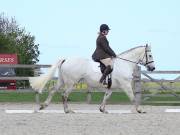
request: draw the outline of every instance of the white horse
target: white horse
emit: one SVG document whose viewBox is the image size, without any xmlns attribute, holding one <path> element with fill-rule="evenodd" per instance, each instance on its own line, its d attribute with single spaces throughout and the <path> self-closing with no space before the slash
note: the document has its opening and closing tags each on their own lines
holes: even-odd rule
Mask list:
<svg viewBox="0 0 180 135">
<path fill-rule="evenodd" d="M 122 53 L 115 58 L 113 59 L 114 63 L 114 66 L 112 74 L 112 84 L 111 88 L 111 89 L 109 89 L 104 88 L 102 84 L 99 83 L 99 80 L 102 74 L 100 71 L 98 63 L 96 63 L 91 60 L 90 60 L 83 58 L 72 58 L 62 59 L 52 66 L 48 72 L 48 73 L 38 77 L 28 78 L 30 79 L 30 83 L 33 89 L 41 93 L 44 87 L 48 80 L 49 80 L 53 77 L 57 67 L 59 68 L 57 85 L 50 91 L 48 97 L 45 102 L 41 105 L 40 109 L 43 109 L 48 106 L 51 100 L 54 93 L 60 89 L 65 88 L 65 89 L 62 95 L 63 102 L 64 108 L 65 113 L 69 113 L 73 112 L 72 110 L 68 108 L 68 106 L 67 102 L 68 96 L 72 91 L 74 87 L 79 81 L 83 79 L 86 83 L 88 85 L 88 89 L 91 90 L 92 88 L 101 89 L 106 89 L 102 103 L 100 106 L 100 111 L 104 113 L 108 113 L 105 109 L 105 105 L 107 100 L 110 96 L 112 92 L 112 89 L 123 89 L 130 99 L 132 101 L 134 101 L 135 96 L 134 95 L 133 89 L 131 85 L 133 77 L 133 71 L 137 64 L 144 65 L 147 69 L 149 71 L 153 71 L 155 68 L 150 46 L 146 45 L 147 46 L 139 46 L 131 49 Z M 139 105 L 135 105 L 136 110 L 140 113 L 141 111 Z"/>
</svg>

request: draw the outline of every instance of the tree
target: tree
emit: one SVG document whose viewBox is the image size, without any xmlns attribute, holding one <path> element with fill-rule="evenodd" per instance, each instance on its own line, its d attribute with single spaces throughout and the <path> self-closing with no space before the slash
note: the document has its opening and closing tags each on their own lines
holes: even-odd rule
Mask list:
<svg viewBox="0 0 180 135">
<path fill-rule="evenodd" d="M 28 34 L 25 30 L 25 28 L 21 28 L 17 23 L 14 17 L 11 17 L 10 19 L 3 14 L 5 13 L 1 13 L 0 16 L 0 53 L 15 53 L 18 55 L 18 59 L 20 64 L 34 64 L 38 62 L 39 61 L 38 57 L 40 53 L 38 49 L 39 49 L 39 44 L 36 44 L 35 41 L 35 37 L 30 34 L 28 31 Z M 28 72 L 23 71 L 23 72 L 17 70 L 17 74 L 22 75 L 32 75 L 33 73 L 28 71 Z"/>
<path fill-rule="evenodd" d="M 18 63 L 21 64 L 35 64 L 39 61 L 38 57 L 40 53 L 39 48 L 39 44 L 36 44 L 35 41 L 35 36 L 33 36 L 28 32 L 26 32 L 25 28 L 21 28 L 17 23 L 15 19 L 15 17 L 8 18 L 4 13 L 1 13 L 0 16 L 0 53 L 16 53 L 18 57 Z M 26 70 L 28 69 L 16 69 L 16 75 L 19 76 L 33 76 L 34 74 L 33 70 L 32 69 Z M 25 83 L 21 81 L 20 81 L 20 83 Z M 24 82 L 27 84 L 28 84 L 28 82 Z"/>
</svg>

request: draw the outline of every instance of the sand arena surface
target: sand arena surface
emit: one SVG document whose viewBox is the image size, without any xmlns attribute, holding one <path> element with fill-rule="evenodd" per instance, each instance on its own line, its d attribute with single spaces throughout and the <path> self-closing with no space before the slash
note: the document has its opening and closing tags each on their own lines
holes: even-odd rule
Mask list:
<svg viewBox="0 0 180 135">
<path fill-rule="evenodd" d="M 107 109 L 112 110 L 130 110 L 133 112 L 129 114 L 89 114 L 91 113 L 85 114 L 78 113 L 72 114 L 59 114 L 55 113 L 45 114 L 41 113 L 23 114 L 9 114 L 5 113 L 5 109 L 36 109 L 38 106 L 34 104 L 26 104 L 4 103 L 0 103 L 0 135 L 180 135 L 180 113 L 166 113 L 164 109 L 176 108 L 180 109 L 180 107 L 176 106 L 172 107 L 168 106 L 143 106 L 145 111 L 148 113 L 144 114 L 139 114 L 134 112 L 134 107 L 130 105 L 107 105 Z M 70 104 L 71 109 L 79 110 L 97 110 L 100 105 L 84 104 Z M 50 104 L 50 106 L 46 109 L 51 110 L 59 110 L 63 109 L 62 104 Z"/>
</svg>

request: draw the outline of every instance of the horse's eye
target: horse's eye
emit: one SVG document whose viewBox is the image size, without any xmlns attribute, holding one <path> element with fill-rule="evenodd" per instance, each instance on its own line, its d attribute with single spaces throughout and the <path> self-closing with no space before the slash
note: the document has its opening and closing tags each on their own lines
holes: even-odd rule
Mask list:
<svg viewBox="0 0 180 135">
<path fill-rule="evenodd" d="M 149 55 L 149 57 L 152 57 L 152 55 Z"/>
</svg>

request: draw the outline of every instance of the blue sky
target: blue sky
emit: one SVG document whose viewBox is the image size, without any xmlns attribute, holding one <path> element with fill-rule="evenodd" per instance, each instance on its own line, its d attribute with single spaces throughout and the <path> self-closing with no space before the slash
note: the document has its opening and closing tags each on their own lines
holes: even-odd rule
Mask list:
<svg viewBox="0 0 180 135">
<path fill-rule="evenodd" d="M 157 70 L 179 70 L 180 66 L 180 52 L 180 1 L 176 0 L 28 0 L 0 0 L 0 11 L 5 13 L 8 17 L 14 16 L 19 24 L 36 37 L 36 43 L 40 43 L 40 64 L 53 64 L 58 58 L 76 56 L 85 57 L 91 59 L 91 56 L 95 48 L 95 43 L 100 24 L 105 23 L 109 25 L 111 29 L 108 38 L 111 46 L 117 54 L 121 52 L 140 45 L 151 44 L 154 58 Z"/>
</svg>

